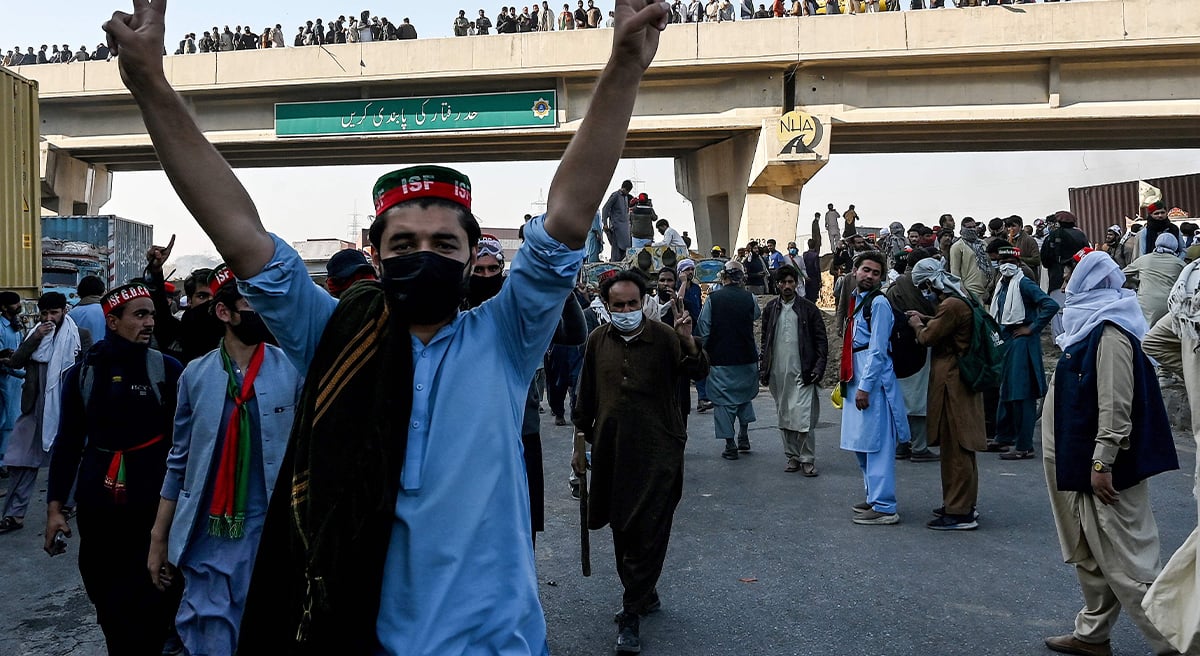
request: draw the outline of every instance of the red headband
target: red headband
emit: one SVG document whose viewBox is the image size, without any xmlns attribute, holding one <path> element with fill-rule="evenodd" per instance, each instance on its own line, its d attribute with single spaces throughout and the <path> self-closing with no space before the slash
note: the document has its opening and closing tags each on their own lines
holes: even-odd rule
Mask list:
<svg viewBox="0 0 1200 656">
<path fill-rule="evenodd" d="M 438 198 L 456 203 L 465 207 L 470 211 L 471 205 L 471 190 L 461 185 L 448 182 L 436 181 L 424 181 L 419 183 L 406 184 L 396 187 L 380 195 L 375 201 L 376 215 L 381 215 L 390 207 L 405 202 L 422 198 Z"/>
<path fill-rule="evenodd" d="M 152 298 L 150 291 L 146 286 L 134 284 L 136 285 L 127 285 L 113 290 L 104 296 L 101 303 L 103 313 L 106 317 L 116 308 L 138 298 Z"/>
<path fill-rule="evenodd" d="M 210 280 L 209 289 L 214 296 L 222 286 L 230 281 L 234 280 L 234 275 L 231 270 L 224 266 L 221 266 L 214 271 Z"/>
</svg>

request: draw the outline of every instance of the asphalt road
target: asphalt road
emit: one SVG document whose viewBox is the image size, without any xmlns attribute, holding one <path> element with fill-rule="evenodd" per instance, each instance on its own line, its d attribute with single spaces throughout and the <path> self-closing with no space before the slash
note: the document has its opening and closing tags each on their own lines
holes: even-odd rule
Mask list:
<svg viewBox="0 0 1200 656">
<path fill-rule="evenodd" d="M 721 444 L 712 438 L 711 413 L 692 415 L 684 490 L 659 591 L 665 607 L 642 622 L 643 653 L 677 656 L 774 655 L 1048 655 L 1041 638 L 1070 631 L 1082 601 L 1072 569 L 1061 561 L 1040 460 L 1005 462 L 980 453 L 980 529 L 973 532 L 936 532 L 924 528 L 932 508 L 941 505 L 938 463 L 897 463 L 901 525 L 867 527 L 852 525 L 850 506 L 862 499 L 862 482 L 854 457 L 837 449 L 838 415 L 824 400 L 817 446 L 819 477 L 811 479 L 785 472 L 772 401 L 765 391 L 756 402 L 760 420 L 751 427 L 752 453 L 732 462 L 720 459 Z M 549 414 L 542 417 L 547 489 L 547 531 L 538 538 L 539 573 L 552 654 L 571 656 L 610 654 L 620 596 L 608 531 L 592 532 L 593 577 L 581 577 L 578 550 L 578 507 L 567 491 L 571 429 L 555 427 Z M 77 573 L 74 551 L 52 560 L 40 550 L 44 505 L 32 508 L 29 527 L 0 539 L 0 656 L 104 654 L 103 643 Z M 1190 491 L 1196 449 L 1190 438 L 1178 437 L 1182 470 L 1156 477 L 1151 485 L 1165 561 L 1197 523 Z M 1113 634 L 1113 652 L 1123 656 L 1151 653 L 1135 628 L 1123 616 Z"/>
</svg>

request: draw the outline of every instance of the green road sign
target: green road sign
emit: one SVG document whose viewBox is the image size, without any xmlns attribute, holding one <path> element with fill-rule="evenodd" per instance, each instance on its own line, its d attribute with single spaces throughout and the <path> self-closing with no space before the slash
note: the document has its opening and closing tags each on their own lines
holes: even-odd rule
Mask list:
<svg viewBox="0 0 1200 656">
<path fill-rule="evenodd" d="M 478 94 L 302 103 L 281 103 L 275 105 L 275 127 L 277 137 L 327 136 L 387 133 L 462 131 L 519 128 L 554 128 L 558 126 L 555 90 L 524 92 Z"/>
</svg>

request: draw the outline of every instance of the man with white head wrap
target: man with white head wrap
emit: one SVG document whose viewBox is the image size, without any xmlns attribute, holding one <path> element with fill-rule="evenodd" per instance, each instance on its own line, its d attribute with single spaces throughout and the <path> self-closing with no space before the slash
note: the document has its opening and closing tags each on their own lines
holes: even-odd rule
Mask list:
<svg viewBox="0 0 1200 656">
<path fill-rule="evenodd" d="M 1157 237 L 1153 251 L 1139 257 L 1126 267 L 1123 272 L 1134 285 L 1137 292 L 1137 299 L 1148 325 L 1154 325 L 1167 311 L 1167 298 L 1184 267 L 1184 262 L 1177 256 L 1178 240 L 1171 232 L 1163 232 Z"/>
<path fill-rule="evenodd" d="M 1176 653 L 1148 619 L 1140 603 L 1160 568 L 1158 531 L 1151 509 L 1147 477 L 1179 467 L 1169 424 L 1153 368 L 1140 346 L 1147 327 L 1133 292 L 1122 288 L 1126 277 L 1107 255 L 1085 249 L 1076 255 L 1077 264 L 1069 280 L 1063 318 L 1064 331 L 1057 341 L 1064 353 L 1058 364 L 1043 408 L 1043 460 L 1052 509 L 1064 561 L 1074 565 L 1086 606 L 1076 616 L 1074 633 L 1047 638 L 1046 645 L 1056 652 L 1078 654 L 1110 654 L 1109 634 L 1123 606 L 1157 654 Z"/>
<path fill-rule="evenodd" d="M 1193 439 L 1200 445 L 1200 262 L 1193 262 L 1183 270 L 1168 299 L 1168 313 L 1147 332 L 1144 342 L 1144 351 L 1164 368 L 1182 378 L 1190 404 Z M 1200 625 L 1200 529 L 1196 529 L 1169 561 L 1147 593 L 1142 604 L 1150 620 L 1174 647 L 1183 653 L 1194 653 L 1200 643 L 1196 640 Z M 1194 482 L 1193 496 L 1200 500 L 1200 461 L 1198 459 Z"/>
</svg>

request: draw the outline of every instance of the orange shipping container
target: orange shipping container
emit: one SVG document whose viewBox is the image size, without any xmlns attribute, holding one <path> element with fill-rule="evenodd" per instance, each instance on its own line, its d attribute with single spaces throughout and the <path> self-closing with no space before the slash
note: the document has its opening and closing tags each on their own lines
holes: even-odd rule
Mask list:
<svg viewBox="0 0 1200 656">
<path fill-rule="evenodd" d="M 37 83 L 18 76 L 0 67 L 0 290 L 15 290 L 24 298 L 36 298 L 41 292 L 41 250 L 40 220 L 41 192 L 38 90 Z"/>
</svg>

